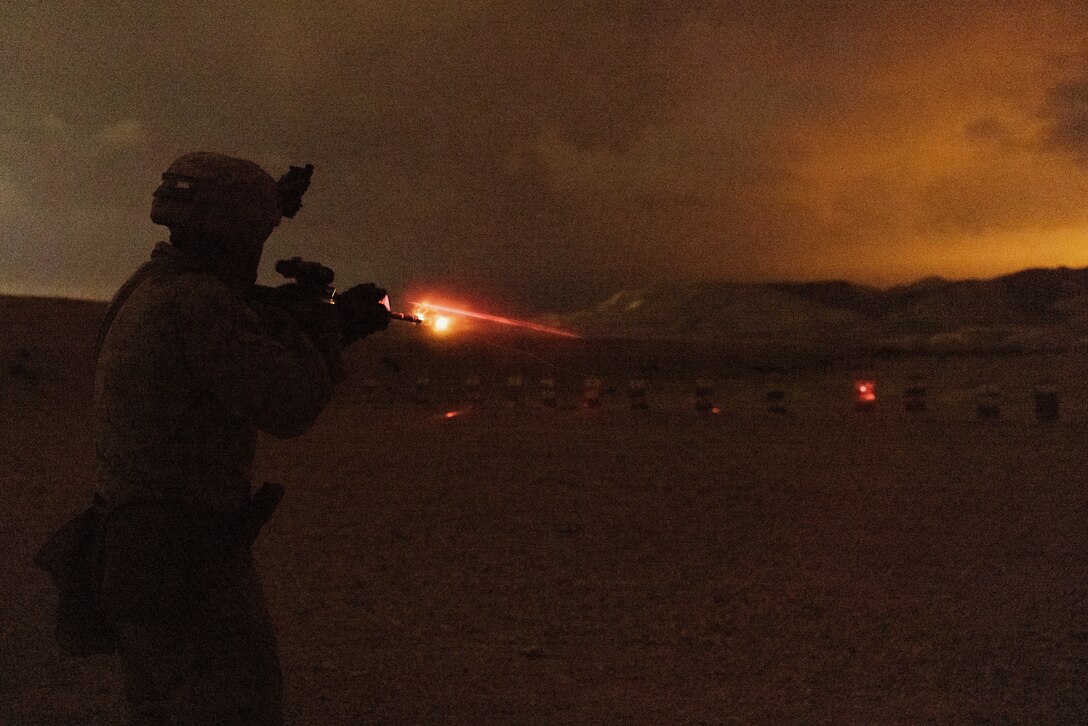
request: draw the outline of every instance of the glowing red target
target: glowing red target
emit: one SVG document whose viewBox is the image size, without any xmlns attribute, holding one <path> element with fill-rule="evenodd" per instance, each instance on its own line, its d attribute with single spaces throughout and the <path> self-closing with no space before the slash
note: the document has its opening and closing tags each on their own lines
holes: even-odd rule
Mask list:
<svg viewBox="0 0 1088 726">
<path fill-rule="evenodd" d="M 854 393 L 856 405 L 860 408 L 869 408 L 874 406 L 877 398 L 875 381 L 871 379 L 860 379 L 854 381 Z"/>
</svg>

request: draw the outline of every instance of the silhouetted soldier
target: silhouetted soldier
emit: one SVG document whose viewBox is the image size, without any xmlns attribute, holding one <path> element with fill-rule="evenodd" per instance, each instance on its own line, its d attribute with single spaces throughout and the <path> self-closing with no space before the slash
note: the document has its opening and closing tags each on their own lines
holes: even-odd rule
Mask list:
<svg viewBox="0 0 1088 726">
<path fill-rule="evenodd" d="M 151 221 L 170 228 L 170 242 L 157 244 L 150 259 L 119 289 L 100 334 L 95 377 L 95 427 L 99 474 L 96 499 L 102 546 L 98 606 L 114 624 L 133 724 L 282 724 L 282 682 L 274 634 L 248 545 L 279 497 L 261 513 L 249 491 L 258 430 L 282 439 L 303 434 L 329 401 L 342 345 L 388 324 L 388 311 L 370 298 L 379 289 L 371 287 L 362 309 L 370 314 L 362 328 L 347 333 L 328 304 L 290 312 L 251 299 L 264 242 L 282 218 L 297 212 L 312 168 L 294 169 L 277 182 L 254 163 L 201 151 L 180 157 L 166 172 L 152 202 Z"/>
</svg>

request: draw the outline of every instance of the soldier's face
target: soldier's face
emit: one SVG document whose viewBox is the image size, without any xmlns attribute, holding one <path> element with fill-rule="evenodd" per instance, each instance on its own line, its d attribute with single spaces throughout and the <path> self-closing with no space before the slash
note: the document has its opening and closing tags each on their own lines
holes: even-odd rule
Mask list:
<svg viewBox="0 0 1088 726">
<path fill-rule="evenodd" d="M 197 246 L 226 264 L 233 274 L 244 280 L 255 281 L 265 241 L 278 222 L 278 214 L 267 208 L 267 200 L 262 195 L 244 187 L 236 187 L 231 194 L 225 194 L 212 179 L 200 177 L 200 171 L 176 165 L 163 174 L 161 183 L 154 193 L 151 212 L 152 221 L 170 228 L 171 232 L 201 240 L 203 244 Z"/>
<path fill-rule="evenodd" d="M 192 225 L 194 207 L 200 182 L 196 177 L 167 172 L 162 175 L 162 182 L 153 195 L 151 218 L 154 223 L 170 227 L 184 227 Z"/>
<path fill-rule="evenodd" d="M 184 202 L 191 203 L 195 199 L 197 188 L 201 181 L 198 177 L 177 173 L 167 172 L 162 175 L 162 182 L 153 195 L 156 198 L 173 199 Z"/>
</svg>

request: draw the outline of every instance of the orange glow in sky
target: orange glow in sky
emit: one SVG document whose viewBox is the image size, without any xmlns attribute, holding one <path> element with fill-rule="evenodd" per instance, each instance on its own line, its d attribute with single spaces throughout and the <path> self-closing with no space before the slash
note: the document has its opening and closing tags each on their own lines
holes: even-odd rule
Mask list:
<svg viewBox="0 0 1088 726">
<path fill-rule="evenodd" d="M 301 14 L 290 4 L 240 0 L 210 5 L 200 13 L 104 11 L 97 3 L 15 3 L 14 21 L 0 23 L 7 73 L 0 122 L 0 293 L 85 295 L 107 300 L 167 232 L 149 221 L 150 196 L 172 159 L 199 148 L 250 158 L 276 179 L 291 164 L 314 163 L 316 171 L 300 217 L 280 224 L 266 246 L 262 284 L 272 284 L 268 261 L 298 254 L 330 266 L 341 282 L 375 280 L 393 291 L 431 284 L 484 291 L 527 312 L 589 310 L 621 290 L 702 281 L 846 280 L 884 287 L 935 275 L 947 278 L 992 277 L 1032 267 L 1088 267 L 1088 8 L 1083 0 L 1013 0 L 989 3 L 859 2 L 831 3 L 445 3 L 441 12 L 421 13 L 408 2 L 342 3 Z M 458 335 L 466 317 L 445 311 Z"/>
</svg>

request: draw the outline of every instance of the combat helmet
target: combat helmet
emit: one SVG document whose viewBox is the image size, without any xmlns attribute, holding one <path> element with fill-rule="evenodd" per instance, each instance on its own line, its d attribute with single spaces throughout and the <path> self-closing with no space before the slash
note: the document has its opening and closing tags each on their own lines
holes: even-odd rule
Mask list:
<svg viewBox="0 0 1088 726">
<path fill-rule="evenodd" d="M 294 167 L 277 182 L 256 163 L 212 152 L 199 151 L 186 154 L 175 160 L 162 176 L 162 181 L 153 196 L 150 220 L 171 230 L 171 243 L 192 253 L 216 258 L 235 264 L 241 274 L 254 276 L 264 242 L 279 223 L 282 216 L 293 217 L 301 206 L 301 197 L 308 186 L 312 166 Z"/>
</svg>

